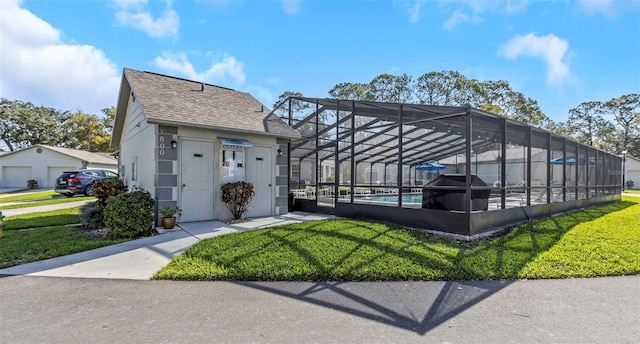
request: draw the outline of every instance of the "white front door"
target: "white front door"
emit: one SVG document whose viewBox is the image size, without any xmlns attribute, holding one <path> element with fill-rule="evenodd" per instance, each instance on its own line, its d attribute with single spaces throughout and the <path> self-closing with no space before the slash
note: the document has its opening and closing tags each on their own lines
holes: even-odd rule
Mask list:
<svg viewBox="0 0 640 344">
<path fill-rule="evenodd" d="M 184 222 L 212 220 L 214 218 L 213 199 L 213 193 L 214 189 L 213 182 L 213 143 L 196 141 L 183 140 L 181 143 L 180 159 L 181 165 L 180 173 L 181 193 L 181 202 L 182 216 L 179 220 Z"/>
<path fill-rule="evenodd" d="M 272 208 L 274 197 L 273 188 L 273 171 L 275 168 L 275 163 L 272 159 L 272 148 L 264 147 L 252 147 L 247 149 L 246 157 L 247 173 L 246 180 L 254 184 L 255 194 L 247 212 L 246 217 L 250 217 L 267 216 L 272 215 Z"/>
</svg>

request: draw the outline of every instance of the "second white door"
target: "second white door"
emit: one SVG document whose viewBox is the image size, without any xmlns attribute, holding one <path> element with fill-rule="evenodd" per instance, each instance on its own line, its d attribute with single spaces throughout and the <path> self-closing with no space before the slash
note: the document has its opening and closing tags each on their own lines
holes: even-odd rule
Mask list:
<svg viewBox="0 0 640 344">
<path fill-rule="evenodd" d="M 275 163 L 272 159 L 272 149 L 268 147 L 252 147 L 247 149 L 246 163 L 247 167 L 247 171 L 246 180 L 254 184 L 255 194 L 245 217 L 250 217 L 267 216 L 272 215 L 272 209 L 274 196 L 273 189 L 273 172 Z"/>
</svg>

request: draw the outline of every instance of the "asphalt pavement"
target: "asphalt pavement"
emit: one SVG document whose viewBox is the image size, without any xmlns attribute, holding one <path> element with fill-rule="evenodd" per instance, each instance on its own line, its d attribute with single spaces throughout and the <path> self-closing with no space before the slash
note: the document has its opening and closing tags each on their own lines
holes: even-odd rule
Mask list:
<svg viewBox="0 0 640 344">
<path fill-rule="evenodd" d="M 638 321 L 640 276 L 582 279 L 514 281 L 407 282 L 196 282 L 115 280 L 16 276 L 0 278 L 0 342 L 5 343 L 347 343 L 637 343 L 640 336 L 640 325 Z"/>
<path fill-rule="evenodd" d="M 0 343 L 342 343 L 636 343 L 640 337 L 640 276 L 556 280 L 405 282 L 193 282 L 149 280 L 153 273 L 198 240 L 217 235 L 278 224 L 315 219 L 315 214 L 293 213 L 278 217 L 262 218 L 231 226 L 217 221 L 187 224 L 180 230 L 99 249 L 0 270 Z"/>
</svg>

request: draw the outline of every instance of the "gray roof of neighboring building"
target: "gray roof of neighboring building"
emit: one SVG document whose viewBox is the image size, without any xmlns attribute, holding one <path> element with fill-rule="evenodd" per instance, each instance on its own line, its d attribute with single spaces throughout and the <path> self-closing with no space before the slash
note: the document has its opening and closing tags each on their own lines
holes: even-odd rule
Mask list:
<svg viewBox="0 0 640 344">
<path fill-rule="evenodd" d="M 122 133 L 127 104 L 132 92 L 136 99 L 140 104 L 148 122 L 167 125 L 199 127 L 239 132 L 254 133 L 286 138 L 299 138 L 300 134 L 275 115 L 269 115 L 269 109 L 248 93 L 208 84 L 149 72 L 145 72 L 124 68 L 112 141 L 112 146 L 116 146 Z"/>
<path fill-rule="evenodd" d="M 104 164 L 117 165 L 117 160 L 112 157 L 103 155 L 105 153 L 96 153 L 80 150 L 68 148 L 52 146 L 48 145 L 37 144 L 30 147 L 3 154 L 2 157 L 3 157 L 39 147 L 50 150 L 84 161 L 86 161 L 91 164 Z"/>
</svg>

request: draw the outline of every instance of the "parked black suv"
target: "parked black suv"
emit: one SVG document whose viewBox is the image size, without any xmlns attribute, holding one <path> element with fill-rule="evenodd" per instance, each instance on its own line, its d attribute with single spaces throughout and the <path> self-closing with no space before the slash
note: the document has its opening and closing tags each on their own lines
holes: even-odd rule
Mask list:
<svg viewBox="0 0 640 344">
<path fill-rule="evenodd" d="M 56 179 L 55 186 L 55 191 L 66 196 L 71 197 L 77 194 L 83 194 L 87 196 L 92 196 L 93 194 L 92 185 L 94 181 L 109 178 L 119 178 L 118 174 L 110 170 L 94 169 L 86 169 L 82 170 L 70 171 L 65 172 Z"/>
</svg>

